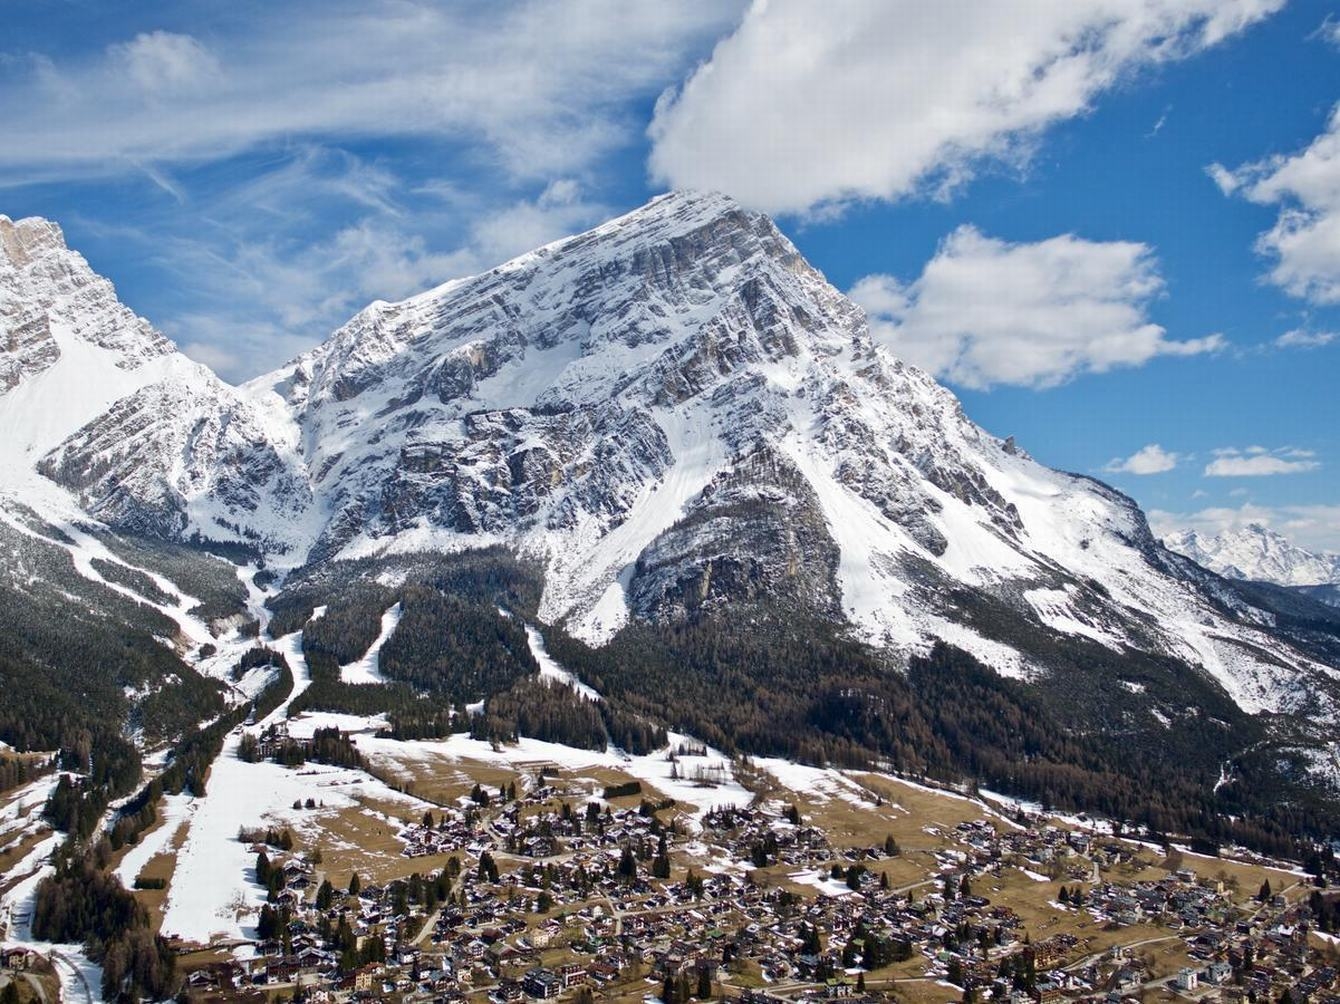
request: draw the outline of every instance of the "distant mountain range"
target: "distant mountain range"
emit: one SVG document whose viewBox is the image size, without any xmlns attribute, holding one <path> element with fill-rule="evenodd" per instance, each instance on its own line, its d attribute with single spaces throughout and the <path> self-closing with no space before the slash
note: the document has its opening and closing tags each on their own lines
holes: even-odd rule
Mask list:
<svg viewBox="0 0 1340 1004">
<path fill-rule="evenodd" d="M 1325 602 L 1340 605 L 1340 554 L 1310 551 L 1298 546 L 1281 534 L 1260 523 L 1255 522 L 1211 534 L 1203 534 L 1191 529 L 1165 536 L 1163 542 L 1167 547 L 1228 578 L 1264 582 L 1296 588 Z"/>
</svg>

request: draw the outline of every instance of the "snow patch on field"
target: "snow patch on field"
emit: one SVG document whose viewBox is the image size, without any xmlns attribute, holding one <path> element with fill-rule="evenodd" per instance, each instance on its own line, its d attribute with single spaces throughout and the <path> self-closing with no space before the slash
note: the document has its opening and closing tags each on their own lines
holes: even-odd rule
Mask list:
<svg viewBox="0 0 1340 1004">
<path fill-rule="evenodd" d="M 0 833 L 6 830 L 21 819 L 26 821 L 25 831 L 33 825 L 42 823 L 40 813 L 35 811 L 45 803 L 58 782 L 59 772 L 46 775 L 21 787 L 11 794 L 0 811 Z"/>
<path fill-rule="evenodd" d="M 700 814 L 722 807 L 748 805 L 754 796 L 736 780 L 730 758 L 683 735 L 669 732 L 667 747 L 643 756 L 633 756 L 616 750 L 589 751 L 523 737 L 518 742 L 494 747 L 491 743 L 471 738 L 466 732 L 441 740 L 396 740 L 361 735 L 357 747 L 372 760 L 394 764 L 472 761 L 500 766 L 529 769 L 548 764 L 577 773 L 595 767 L 614 768 L 648 784 Z M 694 749 L 694 754 L 682 755 L 675 752 L 683 748 Z"/>
<path fill-rule="evenodd" d="M 768 774 L 784 787 L 792 791 L 820 801 L 838 799 L 863 808 L 869 808 L 873 803 L 872 796 L 855 781 L 834 769 L 819 768 L 802 765 L 778 758 L 755 758 L 750 762 Z"/>
<path fill-rule="evenodd" d="M 267 892 L 254 881 L 255 850 L 237 839 L 240 827 L 287 826 L 296 832 L 315 833 L 322 814 L 358 805 L 363 798 L 402 803 L 419 812 L 429 804 L 397 792 L 362 771 L 312 764 L 294 770 L 270 762 L 246 763 L 237 757 L 242 731 L 231 732 L 210 773 L 206 797 L 198 800 L 186 840 L 181 848 L 165 908 L 162 933 L 200 944 L 220 939 L 254 937 L 254 924 Z M 293 810 L 293 803 L 315 798 L 322 808 L 314 810 Z"/>
<path fill-rule="evenodd" d="M 164 796 L 157 809 L 162 821 L 160 825 L 141 837 L 139 841 L 125 854 L 114 873 L 126 888 L 132 888 L 136 879 L 154 857 L 170 849 L 181 830 L 193 817 L 199 805 L 199 800 L 190 795 L 184 793 Z"/>
<path fill-rule="evenodd" d="M 811 887 L 819 891 L 821 895 L 834 898 L 854 895 L 853 891 L 844 882 L 834 879 L 822 872 L 810 871 L 789 873 L 788 877 L 794 882 Z"/>
<path fill-rule="evenodd" d="M 5 876 L 7 881 L 19 880 L 0 900 L 0 919 L 9 933 L 10 940 L 24 941 L 31 938 L 30 924 L 36 887 L 51 870 L 50 858 L 64 840 L 64 834 L 53 832 L 41 840 L 19 861 L 10 867 Z"/>
<path fill-rule="evenodd" d="M 374 733 L 389 726 L 389 722 L 385 714 L 365 716 L 332 712 L 317 712 L 305 711 L 287 720 L 289 735 L 297 739 L 310 739 L 318 729 L 336 728 L 343 732 L 359 736 L 358 741 L 361 745 L 363 733 Z"/>
<path fill-rule="evenodd" d="M 244 728 L 232 731 L 209 774 L 207 794 L 195 802 L 186 839 L 181 848 L 165 908 L 163 932 L 204 944 L 216 938 L 248 938 L 266 894 L 254 880 L 254 851 L 237 839 L 239 828 L 278 825 L 304 832 L 318 828 L 320 812 L 352 807 L 364 798 L 404 803 L 420 810 L 428 804 L 403 794 L 360 771 L 314 764 L 295 770 L 269 762 L 245 763 L 237 755 Z M 285 656 L 294 676 L 294 690 L 287 700 L 261 722 L 245 731 L 255 734 L 286 717 L 290 702 L 312 683 L 302 649 L 301 631 L 276 639 L 274 647 Z M 376 720 L 347 716 L 315 715 L 294 719 L 295 734 L 326 724 L 372 726 Z M 321 810 L 293 810 L 292 805 L 312 798 L 321 804 Z M 323 615 L 325 607 L 315 610 L 313 620 Z"/>
</svg>

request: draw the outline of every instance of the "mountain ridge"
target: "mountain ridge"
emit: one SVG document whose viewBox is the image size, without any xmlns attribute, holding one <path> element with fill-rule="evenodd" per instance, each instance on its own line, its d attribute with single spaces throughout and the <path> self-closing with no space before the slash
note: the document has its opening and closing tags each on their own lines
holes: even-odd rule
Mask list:
<svg viewBox="0 0 1340 1004">
<path fill-rule="evenodd" d="M 555 587 L 547 590 L 541 613 L 596 641 L 627 622 L 627 586 L 640 554 L 739 459 L 763 445 L 807 481 L 838 544 L 841 598 L 829 596 L 871 641 L 915 646 L 941 614 L 926 608 L 914 619 L 889 598 L 924 591 L 906 562 L 929 562 L 938 575 L 979 588 L 1026 577 L 1020 609 L 1107 644 L 1118 644 L 1111 606 L 1081 585 L 1118 559 L 1145 567 L 1157 547 L 1138 508 L 1106 486 L 1047 471 L 970 423 L 952 394 L 873 343 L 861 311 L 828 285 L 766 217 L 746 212 L 723 196 L 673 193 L 586 233 L 552 243 L 475 277 L 454 280 L 397 304 L 374 303 L 296 362 L 238 388 L 163 383 L 142 388 L 43 458 L 42 472 L 79 494 L 89 512 L 118 526 L 167 536 L 193 534 L 289 545 L 288 562 L 504 542 L 545 563 Z M 1101 535 L 1113 546 L 1102 561 L 1088 560 Z M 1213 661 L 1214 642 L 1193 644 L 1202 660 Z M 1078 521 L 1056 514 L 1072 505 Z"/>
<path fill-rule="evenodd" d="M 176 541 L 211 540 L 245 548 L 277 575 L 358 561 L 390 569 L 418 556 L 501 547 L 543 569 L 538 618 L 598 647 L 639 623 L 673 628 L 766 605 L 883 651 L 896 667 L 947 642 L 1002 674 L 1083 697 L 1086 663 L 1158 665 L 1158 672 L 1222 689 L 1246 714 L 1292 716 L 1323 745 L 1340 695 L 1340 651 L 1293 612 L 1286 616 L 1161 545 L 1134 501 L 1097 480 L 1050 470 L 972 423 L 953 394 L 873 342 L 864 314 L 822 277 L 768 219 L 715 194 L 673 193 L 585 233 L 552 243 L 480 275 L 451 281 L 399 303 L 372 303 L 322 344 L 272 373 L 233 388 L 198 366 L 138 384 L 40 455 L 47 488 L 72 491 L 86 513 L 119 531 Z M 1125 712 L 1165 730 L 1194 712 L 1163 697 Z"/>
<path fill-rule="evenodd" d="M 1309 550 L 1295 544 L 1282 534 L 1259 522 L 1249 523 L 1213 534 L 1204 534 L 1194 530 L 1180 531 L 1166 535 L 1162 541 L 1169 548 L 1228 578 L 1269 582 L 1283 586 L 1300 587 L 1340 585 L 1340 554 Z"/>
</svg>

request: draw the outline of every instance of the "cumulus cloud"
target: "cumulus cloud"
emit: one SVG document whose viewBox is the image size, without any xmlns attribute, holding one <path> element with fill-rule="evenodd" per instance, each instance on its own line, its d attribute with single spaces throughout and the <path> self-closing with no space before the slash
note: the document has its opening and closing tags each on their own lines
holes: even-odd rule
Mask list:
<svg viewBox="0 0 1340 1004">
<path fill-rule="evenodd" d="M 1244 449 L 1234 448 L 1219 449 L 1214 451 L 1214 459 L 1203 469 L 1206 477 L 1259 477 L 1310 472 L 1322 466 L 1312 451 L 1293 448 L 1272 450 L 1259 446 L 1251 446 Z"/>
<path fill-rule="evenodd" d="M 1186 356 L 1218 351 L 1226 344 L 1220 334 L 1184 341 L 1168 340 L 1165 329 L 1148 319 L 1148 305 L 1164 289 L 1152 250 L 1145 244 L 1128 242 L 1091 242 L 1069 234 L 1033 243 L 1012 243 L 988 237 L 972 226 L 962 226 L 944 241 L 919 278 L 908 285 L 889 275 L 865 276 L 849 293 L 867 311 L 874 336 L 902 358 L 962 386 L 979 389 L 1002 383 L 1045 389 L 1084 373 L 1140 365 L 1160 356 Z"/>
<path fill-rule="evenodd" d="M 662 95 L 650 131 L 654 144 L 649 167 L 654 178 L 676 186 L 723 190 L 758 208 L 774 212 L 799 212 L 859 198 L 893 199 L 918 191 L 946 192 L 987 160 L 1021 163 L 1046 127 L 1089 110 L 1095 98 L 1134 71 L 1195 54 L 1278 10 L 1284 0 L 1045 0 L 888 3 L 884 0 L 756 0 L 740 25 L 678 91 Z"/>
<path fill-rule="evenodd" d="M 1276 338 L 1273 343 L 1275 347 L 1283 349 L 1295 348 L 1306 349 L 1323 347 L 1335 341 L 1340 335 L 1334 332 L 1315 332 L 1302 329 L 1294 329 Z"/>
<path fill-rule="evenodd" d="M 1340 505 L 1287 505 L 1273 507 L 1247 503 L 1239 507 L 1214 507 L 1183 513 L 1152 509 L 1147 516 L 1156 534 L 1161 537 L 1183 530 L 1193 530 L 1206 535 L 1214 535 L 1230 529 L 1238 529 L 1251 524 L 1258 524 L 1270 527 L 1304 548 L 1322 552 L 1340 552 Z"/>
<path fill-rule="evenodd" d="M 1259 236 L 1256 250 L 1274 262 L 1267 275 L 1269 281 L 1293 296 L 1319 304 L 1340 304 L 1340 104 L 1333 109 L 1325 129 L 1307 148 L 1293 155 L 1277 155 L 1231 170 L 1217 163 L 1207 168 L 1212 178 L 1224 194 L 1239 196 L 1257 204 L 1280 207 L 1274 227 Z"/>
<path fill-rule="evenodd" d="M 144 162 L 203 162 L 291 139 L 325 142 L 353 137 L 413 137 L 457 141 L 521 178 L 570 173 L 636 135 L 638 125 L 629 112 L 629 102 L 649 98 L 680 77 L 701 51 L 738 19 L 738 3 L 696 0 L 673 4 L 625 3 L 620 0 L 524 0 L 484 5 L 445 5 L 419 0 L 303 0 L 292 4 L 237 7 L 210 17 L 209 46 L 192 36 L 163 31 L 139 34 L 101 49 L 56 57 L 39 54 L 7 74 L 0 109 L 0 179 L 23 180 L 104 174 Z"/>
<path fill-rule="evenodd" d="M 1158 444 L 1148 444 L 1127 458 L 1115 458 L 1103 467 L 1104 471 L 1111 473 L 1126 473 L 1143 476 L 1163 473 L 1174 469 L 1181 458 L 1178 453 L 1166 451 Z"/>
</svg>

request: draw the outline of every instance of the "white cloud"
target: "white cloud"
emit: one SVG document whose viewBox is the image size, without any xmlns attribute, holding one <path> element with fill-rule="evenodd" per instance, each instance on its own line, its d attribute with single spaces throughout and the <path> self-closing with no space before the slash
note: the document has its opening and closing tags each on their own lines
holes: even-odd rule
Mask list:
<svg viewBox="0 0 1340 1004">
<path fill-rule="evenodd" d="M 1322 347 L 1335 341 L 1340 335 L 1334 332 L 1314 332 L 1301 329 L 1294 329 L 1276 338 L 1273 343 L 1278 348 L 1297 348 L 1306 349 Z"/>
<path fill-rule="evenodd" d="M 1260 446 L 1250 446 L 1244 449 L 1230 448 L 1213 450 L 1214 458 L 1205 468 L 1203 474 L 1208 477 L 1259 477 L 1310 472 L 1321 467 L 1312 451 L 1288 447 L 1272 451 Z"/>
<path fill-rule="evenodd" d="M 1313 551 L 1340 552 L 1340 505 L 1287 505 L 1271 507 L 1247 503 L 1239 507 L 1212 507 L 1189 513 L 1178 513 L 1152 509 L 1148 514 L 1151 526 L 1159 537 L 1183 530 L 1194 530 L 1201 534 L 1212 535 L 1256 523 L 1269 527 L 1283 534 L 1296 544 Z"/>
<path fill-rule="evenodd" d="M 696 0 L 673 4 L 625 3 L 620 0 L 531 0 L 479 5 L 445 5 L 419 0 L 305 0 L 301 3 L 237 7 L 211 16 L 208 48 L 192 36 L 163 31 L 141 34 L 100 51 L 56 58 L 40 55 L 29 60 L 27 73 L 8 73 L 0 96 L 0 176 L 10 181 L 112 173 L 142 162 L 204 162 L 291 139 L 337 142 L 350 137 L 425 137 L 456 142 L 520 178 L 571 172 L 634 137 L 639 126 L 629 113 L 629 102 L 650 97 L 681 76 L 693 59 L 738 17 L 739 3 Z"/>
<path fill-rule="evenodd" d="M 868 311 L 874 336 L 902 358 L 961 385 L 977 389 L 999 384 L 1052 387 L 1082 373 L 1139 365 L 1159 356 L 1187 356 L 1220 350 L 1225 344 L 1220 334 L 1187 341 L 1169 341 L 1163 328 L 1147 319 L 1147 306 L 1164 289 L 1151 248 L 1132 242 L 1091 242 L 1069 234 L 1034 243 L 1011 243 L 988 237 L 969 225 L 952 232 L 916 281 L 906 286 L 891 276 L 873 275 L 858 281 L 849 294 Z"/>
<path fill-rule="evenodd" d="M 1304 150 L 1291 156 L 1277 155 L 1231 170 L 1215 164 L 1208 170 L 1225 195 L 1238 195 L 1255 203 L 1280 207 L 1275 225 L 1258 237 L 1257 250 L 1275 261 L 1267 275 L 1269 281 L 1293 296 L 1319 304 L 1340 304 L 1340 104 L 1332 110 L 1326 129 Z"/>
<path fill-rule="evenodd" d="M 986 160 L 1021 163 L 1046 127 L 1089 111 L 1095 97 L 1137 70 L 1195 54 L 1278 10 L 1285 0 L 963 0 L 947 5 L 926 0 L 898 4 L 882 0 L 756 0 L 741 24 L 677 92 L 663 95 L 649 132 L 655 144 L 649 164 L 652 176 L 673 186 L 723 190 L 760 209 L 794 213 L 861 198 L 894 199 L 920 190 L 946 192 Z"/>
<path fill-rule="evenodd" d="M 197 40 L 189 35 L 160 31 L 138 34 L 132 41 L 112 45 L 107 52 L 111 64 L 120 64 L 130 82 L 143 93 L 151 97 L 163 97 L 187 92 L 211 84 L 220 83 L 221 69 L 218 59 Z"/>
<path fill-rule="evenodd" d="M 1102 469 L 1110 473 L 1127 473 L 1137 475 L 1152 475 L 1166 472 L 1175 468 L 1181 458 L 1177 453 L 1166 451 L 1158 444 L 1148 444 L 1127 458 L 1115 458 Z"/>
<path fill-rule="evenodd" d="M 610 215 L 606 206 L 586 200 L 580 183 L 573 179 L 559 179 L 549 184 L 534 201 L 520 200 L 507 207 L 492 213 L 473 227 L 471 244 L 479 258 L 489 264 L 494 264 L 581 230 Z"/>
<path fill-rule="evenodd" d="M 1340 19 L 1329 13 L 1311 37 L 1316 37 L 1340 49 Z"/>
</svg>

